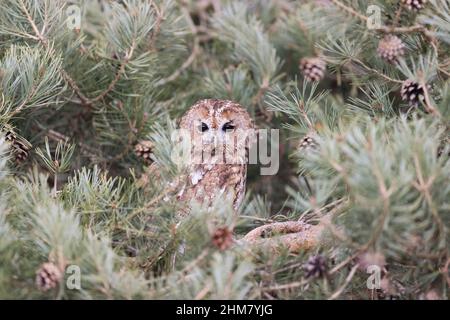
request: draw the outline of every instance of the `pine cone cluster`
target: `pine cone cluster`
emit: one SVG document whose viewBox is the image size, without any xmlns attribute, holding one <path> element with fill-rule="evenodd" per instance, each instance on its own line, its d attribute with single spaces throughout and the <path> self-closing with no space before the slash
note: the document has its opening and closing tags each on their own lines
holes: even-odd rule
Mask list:
<svg viewBox="0 0 450 320">
<path fill-rule="evenodd" d="M 397 61 L 400 57 L 404 55 L 405 51 L 405 46 L 401 39 L 394 35 L 387 35 L 380 41 L 377 50 L 378 55 L 389 63 L 393 63 Z"/>
<path fill-rule="evenodd" d="M 313 150 L 316 150 L 318 147 L 318 145 L 315 139 L 310 135 L 305 135 L 300 141 L 298 148 L 299 152 L 301 153 Z"/>
<path fill-rule="evenodd" d="M 212 238 L 212 242 L 218 249 L 222 251 L 226 250 L 231 247 L 231 246 L 233 242 L 232 232 L 229 228 L 225 227 L 221 227 L 217 229 L 213 232 Z"/>
<path fill-rule="evenodd" d="M 326 67 L 326 63 L 323 59 L 316 57 L 307 57 L 309 58 L 305 58 L 301 59 L 300 64 L 300 69 L 303 75 L 307 80 L 312 81 L 319 81 L 323 79 L 325 74 Z"/>
<path fill-rule="evenodd" d="M 57 286 L 61 280 L 63 276 L 59 269 L 54 263 L 50 262 L 46 262 L 40 267 L 36 274 L 36 285 L 39 289 L 43 291 L 47 291 Z"/>
<path fill-rule="evenodd" d="M 424 101 L 425 97 L 425 95 L 423 85 L 413 80 L 409 79 L 403 82 L 401 89 L 401 96 L 403 101 L 408 101 L 409 105 L 417 107 L 420 103 Z M 430 89 L 431 88 L 428 84 L 426 88 L 426 90 Z"/>
<path fill-rule="evenodd" d="M 410 10 L 417 11 L 421 10 L 424 7 L 427 2 L 427 0 L 402 0 L 402 4 L 408 8 Z"/>
<path fill-rule="evenodd" d="M 328 266 L 327 261 L 325 257 L 321 255 L 317 255 L 315 256 L 311 256 L 303 267 L 306 273 L 305 277 L 308 278 L 322 278 L 326 276 L 328 272 Z"/>
<path fill-rule="evenodd" d="M 141 158 L 148 164 L 152 162 L 151 157 L 153 145 L 152 141 L 144 140 L 137 143 L 134 150 L 137 157 Z"/>
<path fill-rule="evenodd" d="M 32 146 L 29 142 L 22 138 L 20 138 L 11 130 L 7 130 L 5 134 L 5 140 L 9 142 L 11 146 L 11 151 L 13 156 L 16 163 L 21 163 L 27 159 Z"/>
</svg>

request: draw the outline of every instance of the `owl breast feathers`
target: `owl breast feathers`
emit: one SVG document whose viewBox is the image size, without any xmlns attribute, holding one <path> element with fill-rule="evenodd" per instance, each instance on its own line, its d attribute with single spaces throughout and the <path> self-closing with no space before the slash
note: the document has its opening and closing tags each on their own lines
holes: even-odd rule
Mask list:
<svg viewBox="0 0 450 320">
<path fill-rule="evenodd" d="M 254 142 L 254 126 L 251 118 L 247 111 L 239 104 L 231 101 L 212 99 L 206 99 L 198 102 L 191 107 L 182 118 L 180 122 L 180 132 L 190 143 L 190 157 L 187 165 L 188 171 L 184 184 L 178 193 L 177 198 L 184 201 L 196 201 L 209 207 L 219 198 L 230 197 L 235 211 L 240 206 L 245 194 L 248 152 L 250 144 Z"/>
</svg>

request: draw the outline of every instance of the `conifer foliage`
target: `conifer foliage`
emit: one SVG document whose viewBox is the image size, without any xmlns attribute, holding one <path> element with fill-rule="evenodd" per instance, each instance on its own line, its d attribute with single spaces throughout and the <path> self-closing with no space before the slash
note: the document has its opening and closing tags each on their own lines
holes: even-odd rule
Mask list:
<svg viewBox="0 0 450 320">
<path fill-rule="evenodd" d="M 450 283 L 450 126 L 450 0 L 309 0 L 301 1 L 279 0 L 121 0 L 0 0 L 0 298 L 32 299 L 448 299 Z M 202 98 L 230 99 L 246 107 L 259 128 L 280 129 L 278 149 L 280 168 L 274 176 L 261 176 L 258 164 L 249 167 L 246 199 L 236 215 L 226 196 L 212 208 L 174 200 L 185 169 L 174 160 L 172 134 L 180 117 L 193 103 Z M 318 236 L 306 246 L 297 245 L 303 229 Z M 248 243 L 246 236 L 253 229 L 260 239 Z M 192 213 L 182 219 L 178 213 L 189 205 Z"/>
</svg>

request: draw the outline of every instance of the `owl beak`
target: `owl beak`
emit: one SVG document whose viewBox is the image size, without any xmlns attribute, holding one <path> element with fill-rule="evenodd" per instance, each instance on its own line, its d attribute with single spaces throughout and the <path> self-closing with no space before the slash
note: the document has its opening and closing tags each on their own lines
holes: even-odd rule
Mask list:
<svg viewBox="0 0 450 320">
<path fill-rule="evenodd" d="M 207 157 L 215 157 L 216 153 L 218 149 L 218 144 L 219 142 L 216 136 L 214 135 L 212 135 L 203 140 L 203 146 L 204 150 L 203 151 L 206 156 L 207 154 Z"/>
<path fill-rule="evenodd" d="M 215 135 L 211 135 L 203 139 L 203 144 L 208 146 L 209 147 L 216 147 L 218 143 L 218 140 L 216 136 Z"/>
</svg>

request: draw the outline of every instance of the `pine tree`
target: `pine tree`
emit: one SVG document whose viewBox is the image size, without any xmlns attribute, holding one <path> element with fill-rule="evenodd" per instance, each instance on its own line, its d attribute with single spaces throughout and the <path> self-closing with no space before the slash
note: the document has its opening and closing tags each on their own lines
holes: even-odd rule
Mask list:
<svg viewBox="0 0 450 320">
<path fill-rule="evenodd" d="M 103 299 L 391 299 L 448 299 L 450 282 L 450 182 L 450 111 L 450 0 L 413 1 L 375 0 L 369 4 L 379 7 L 379 21 L 368 13 L 366 0 L 332 0 L 314 1 L 264 0 L 246 1 L 126 0 L 120 1 L 0 0 L 0 271 L 0 298 Z M 172 200 L 184 171 L 171 156 L 174 146 L 170 136 L 177 127 L 177 120 L 194 102 L 202 98 L 231 99 L 246 107 L 259 128 L 280 128 L 280 171 L 274 176 L 260 176 L 257 166 L 250 166 L 247 197 L 237 216 L 225 198 L 211 210 L 193 202 L 191 215 L 181 219 L 177 213 L 188 204 Z M 368 265 L 378 267 L 381 273 L 381 286 L 370 291 L 366 286 Z M 320 61 L 318 70 L 303 61 Z M 79 269 L 80 285 L 73 281 Z M 314 69 L 321 73 L 311 78 Z"/>
</svg>

